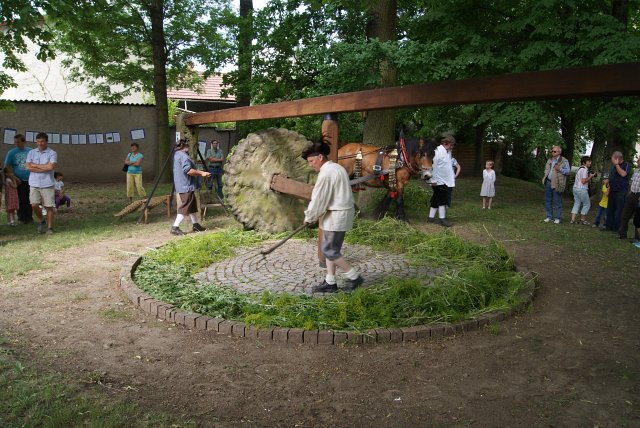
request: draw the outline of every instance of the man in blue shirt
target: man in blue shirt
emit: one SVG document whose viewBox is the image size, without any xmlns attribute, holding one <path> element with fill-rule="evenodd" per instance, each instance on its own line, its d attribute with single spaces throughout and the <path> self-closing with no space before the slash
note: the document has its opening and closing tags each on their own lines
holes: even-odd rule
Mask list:
<svg viewBox="0 0 640 428">
<path fill-rule="evenodd" d="M 30 193 L 29 197 L 32 207 L 40 221 L 38 228 L 38 233 L 42 233 L 53 234 L 53 221 L 55 201 L 55 187 L 54 171 L 57 164 L 57 153 L 48 147 L 48 135 L 45 133 L 37 133 L 36 138 L 37 148 L 30 151 L 27 155 L 25 166 L 30 173 L 29 177 Z M 40 204 L 46 209 L 47 219 L 44 220 L 41 209 L 38 208 Z"/>
<path fill-rule="evenodd" d="M 546 216 L 544 222 L 548 223 L 552 221 L 556 224 L 560 223 L 562 208 L 562 193 L 565 190 L 567 178 L 570 173 L 570 165 L 568 160 L 561 156 L 562 149 L 558 146 L 552 146 L 552 157 L 547 161 L 543 178 L 543 182 L 545 191 L 544 196 L 544 201 Z M 553 210 L 555 206 L 555 220 L 553 220 L 554 215 Z"/>
<path fill-rule="evenodd" d="M 14 143 L 16 147 L 10 150 L 6 155 L 4 162 L 5 166 L 10 167 L 16 177 L 20 179 L 17 189 L 19 201 L 19 207 L 17 212 L 19 221 L 24 224 L 29 223 L 33 221 L 31 204 L 29 198 L 30 187 L 28 182 L 30 173 L 25 167 L 27 155 L 31 149 L 25 146 L 26 142 L 24 135 L 17 133 L 14 137 Z"/>
<path fill-rule="evenodd" d="M 197 213 L 198 211 L 197 202 L 195 196 L 195 191 L 200 185 L 197 176 L 208 177 L 212 174 L 208 172 L 198 170 L 194 162 L 187 153 L 190 148 L 186 140 L 180 139 L 176 144 L 173 162 L 173 175 L 175 190 L 178 195 L 180 205 L 178 207 L 176 219 L 171 229 L 170 233 L 174 235 L 184 235 L 184 233 L 179 227 L 184 217 L 188 215 L 192 223 L 192 230 L 195 232 L 205 231 L 206 229 L 198 223 Z"/>
</svg>

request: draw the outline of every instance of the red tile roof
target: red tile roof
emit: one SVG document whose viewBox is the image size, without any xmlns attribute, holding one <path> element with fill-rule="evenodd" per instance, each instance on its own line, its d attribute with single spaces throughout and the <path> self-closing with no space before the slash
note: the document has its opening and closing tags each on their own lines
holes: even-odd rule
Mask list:
<svg viewBox="0 0 640 428">
<path fill-rule="evenodd" d="M 167 94 L 168 98 L 175 99 L 218 101 L 235 101 L 235 98 L 232 94 L 225 97 L 221 97 L 222 82 L 222 75 L 211 75 L 206 80 L 198 92 L 188 89 L 168 89 Z"/>
</svg>

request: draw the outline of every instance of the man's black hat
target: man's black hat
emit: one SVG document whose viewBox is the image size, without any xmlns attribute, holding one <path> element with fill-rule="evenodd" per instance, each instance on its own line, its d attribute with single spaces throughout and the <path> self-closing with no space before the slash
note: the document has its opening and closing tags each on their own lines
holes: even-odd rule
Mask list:
<svg viewBox="0 0 640 428">
<path fill-rule="evenodd" d="M 306 160 L 310 156 L 316 156 L 320 154 L 328 156 L 330 152 L 330 147 L 327 143 L 323 142 L 314 142 L 311 146 L 302 153 L 302 158 Z"/>
</svg>

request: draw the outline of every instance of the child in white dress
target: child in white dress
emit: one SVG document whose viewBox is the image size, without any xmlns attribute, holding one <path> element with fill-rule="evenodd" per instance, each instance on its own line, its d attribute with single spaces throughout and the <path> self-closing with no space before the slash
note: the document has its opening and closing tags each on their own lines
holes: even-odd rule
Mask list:
<svg viewBox="0 0 640 428">
<path fill-rule="evenodd" d="M 491 209 L 492 201 L 495 194 L 495 187 L 496 175 L 493 169 L 494 161 L 487 161 L 485 165 L 485 169 L 483 172 L 483 181 L 480 196 L 482 196 L 482 209 L 487 208 L 487 197 L 488 199 L 488 209 Z"/>
</svg>

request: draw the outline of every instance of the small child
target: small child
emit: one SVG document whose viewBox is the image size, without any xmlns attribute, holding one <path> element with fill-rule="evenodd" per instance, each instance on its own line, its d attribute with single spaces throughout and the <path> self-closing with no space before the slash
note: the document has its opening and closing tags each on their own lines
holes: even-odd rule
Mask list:
<svg viewBox="0 0 640 428">
<path fill-rule="evenodd" d="M 592 227 L 596 228 L 599 226 L 601 217 L 602 217 L 602 226 L 603 230 L 606 226 L 607 216 L 607 212 L 609 189 L 609 185 L 608 174 L 603 174 L 602 181 L 602 196 L 597 208 L 595 221 Z"/>
<path fill-rule="evenodd" d="M 492 201 L 495 194 L 495 187 L 496 175 L 493 169 L 494 162 L 489 160 L 485 165 L 485 169 L 483 172 L 483 181 L 480 196 L 482 196 L 482 209 L 487 208 L 487 197 L 488 199 L 488 209 L 491 209 Z"/>
<path fill-rule="evenodd" d="M 67 211 L 71 212 L 72 211 L 70 206 L 71 200 L 65 193 L 63 178 L 63 174 L 59 172 L 55 172 L 54 174 L 55 184 L 54 182 L 55 194 L 55 207 L 56 211 L 59 208 L 60 204 L 65 203 L 67 208 Z"/>
<path fill-rule="evenodd" d="M 19 207 L 19 202 L 17 188 L 20 181 L 13 173 L 10 167 L 4 167 L 5 181 L 5 207 L 7 215 L 7 225 L 16 227 L 16 212 Z"/>
</svg>

